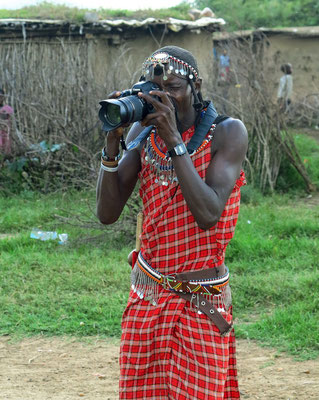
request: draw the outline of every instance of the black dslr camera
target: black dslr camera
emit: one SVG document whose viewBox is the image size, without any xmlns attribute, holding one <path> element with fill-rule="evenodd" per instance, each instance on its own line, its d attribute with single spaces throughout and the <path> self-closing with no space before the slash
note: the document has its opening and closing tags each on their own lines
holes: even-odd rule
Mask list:
<svg viewBox="0 0 319 400">
<path fill-rule="evenodd" d="M 99 111 L 99 117 L 103 124 L 103 131 L 110 131 L 115 129 L 126 123 L 132 123 L 144 119 L 146 115 L 154 111 L 153 106 L 137 95 L 140 92 L 148 94 L 151 90 L 161 90 L 157 84 L 150 81 L 138 82 L 130 89 L 123 91 L 120 97 L 113 99 L 103 100 L 99 103 L 101 107 Z"/>
</svg>

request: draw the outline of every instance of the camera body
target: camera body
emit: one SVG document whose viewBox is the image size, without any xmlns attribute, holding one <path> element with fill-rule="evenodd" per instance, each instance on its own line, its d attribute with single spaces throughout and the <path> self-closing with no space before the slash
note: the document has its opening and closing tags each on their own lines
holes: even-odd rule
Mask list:
<svg viewBox="0 0 319 400">
<path fill-rule="evenodd" d="M 107 131 L 111 131 L 125 124 L 140 121 L 145 118 L 145 116 L 154 111 L 153 106 L 137 95 L 141 92 L 147 94 L 153 90 L 161 90 L 159 86 L 155 83 L 150 81 L 145 81 L 134 84 L 132 88 L 127 90 L 124 90 L 118 98 L 103 100 L 99 103 L 101 107 L 99 111 L 99 117 L 103 124 L 102 130 Z"/>
</svg>

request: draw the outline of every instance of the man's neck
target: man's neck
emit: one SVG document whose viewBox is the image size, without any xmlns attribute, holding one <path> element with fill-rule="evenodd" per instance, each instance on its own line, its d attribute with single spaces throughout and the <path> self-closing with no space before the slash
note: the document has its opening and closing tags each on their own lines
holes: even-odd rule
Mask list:
<svg viewBox="0 0 319 400">
<path fill-rule="evenodd" d="M 177 115 L 177 127 L 179 132 L 182 133 L 189 129 L 189 128 L 195 124 L 196 118 L 196 112 L 193 108 L 191 113 L 187 116 L 181 117 L 180 119 Z"/>
</svg>

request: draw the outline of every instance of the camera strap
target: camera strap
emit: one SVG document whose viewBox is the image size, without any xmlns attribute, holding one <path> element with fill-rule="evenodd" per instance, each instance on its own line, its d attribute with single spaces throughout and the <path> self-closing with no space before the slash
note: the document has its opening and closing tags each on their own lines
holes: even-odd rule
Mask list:
<svg viewBox="0 0 319 400">
<path fill-rule="evenodd" d="M 196 128 L 194 134 L 191 139 L 187 146 L 188 153 L 191 154 L 200 146 L 210 128 L 217 118 L 218 114 L 216 110 L 211 101 L 210 101 L 204 114 L 201 119 L 199 124 Z M 154 126 L 147 127 L 143 130 L 139 134 L 136 138 L 127 144 L 126 145 L 126 150 L 130 151 L 138 147 L 150 134 Z"/>
<path fill-rule="evenodd" d="M 216 110 L 211 101 L 209 101 L 209 103 L 205 112 L 200 121 L 200 122 L 196 128 L 194 133 L 190 141 L 187 146 L 188 153 L 191 154 L 201 145 L 207 133 L 217 118 L 218 114 Z"/>
<path fill-rule="evenodd" d="M 126 145 L 126 150 L 129 151 L 130 151 L 138 147 L 140 144 L 142 142 L 148 137 L 154 127 L 152 124 L 151 126 L 147 127 L 140 132 L 140 134 L 133 140 Z"/>
</svg>

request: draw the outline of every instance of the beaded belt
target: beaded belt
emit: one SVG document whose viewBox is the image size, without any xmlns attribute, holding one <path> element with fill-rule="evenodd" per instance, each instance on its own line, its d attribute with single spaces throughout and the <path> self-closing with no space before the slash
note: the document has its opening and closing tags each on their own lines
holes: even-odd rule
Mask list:
<svg viewBox="0 0 319 400">
<path fill-rule="evenodd" d="M 153 280 L 159 284 L 166 290 L 185 293 L 192 293 L 210 295 L 216 295 L 221 293 L 220 288 L 226 285 L 229 281 L 229 271 L 227 267 L 225 267 L 225 273 L 219 276 L 214 267 L 211 270 L 195 271 L 171 275 L 164 275 L 152 268 L 144 259 L 140 251 L 139 253 L 137 263 L 140 269 Z M 210 273 L 211 277 L 204 279 L 188 279 L 195 273 L 203 273 L 203 271 Z"/>
<path fill-rule="evenodd" d="M 145 261 L 140 251 L 136 263 L 140 270 L 152 280 L 160 285 L 165 289 L 174 292 L 184 299 L 191 302 L 213 322 L 223 336 L 229 333 L 232 328 L 232 322 L 230 325 L 221 314 L 203 295 L 217 295 L 221 293 L 221 287 L 226 285 L 229 281 L 229 271 L 227 266 L 220 276 L 219 274 L 219 268 L 214 268 L 197 271 L 188 272 L 172 275 L 164 275 L 153 268 Z"/>
</svg>

